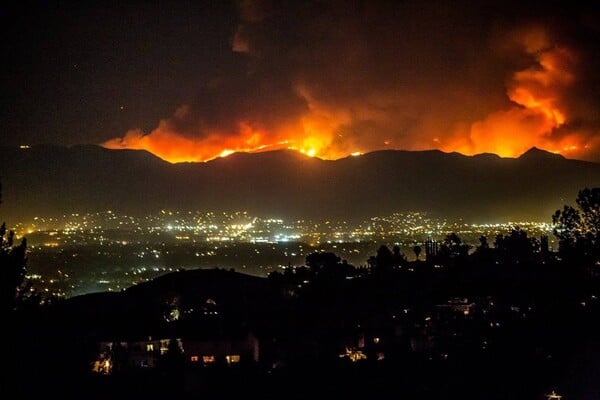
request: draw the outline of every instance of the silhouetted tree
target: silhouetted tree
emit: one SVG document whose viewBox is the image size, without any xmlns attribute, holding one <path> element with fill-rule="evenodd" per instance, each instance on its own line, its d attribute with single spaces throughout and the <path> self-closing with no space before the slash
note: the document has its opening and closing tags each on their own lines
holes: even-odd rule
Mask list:
<svg viewBox="0 0 600 400">
<path fill-rule="evenodd" d="M 356 273 L 356 267 L 353 265 L 348 263 L 346 259 L 343 259 L 341 263 L 341 269 L 345 277 L 346 276 L 354 276 Z"/>
<path fill-rule="evenodd" d="M 26 265 L 27 260 L 26 253 L 27 242 L 24 237 L 19 244 L 15 244 L 15 233 L 11 230 L 7 232 L 6 224 L 2 223 L 0 227 L 0 305 L 3 315 L 5 315 L 15 309 L 18 301 L 26 289 L 23 285 L 25 281 Z M 2 188 L 0 183 L 0 205 L 1 203 L 1 190 Z"/>
<path fill-rule="evenodd" d="M 506 262 L 519 263 L 532 260 L 533 256 L 539 249 L 539 243 L 536 238 L 529 238 L 527 232 L 518 227 L 514 227 L 511 231 L 509 235 L 498 234 L 494 244 L 501 261 Z"/>
<path fill-rule="evenodd" d="M 475 252 L 474 250 L 473 256 L 476 262 L 480 265 L 490 265 L 494 260 L 494 256 L 495 250 L 490 248 L 487 237 L 483 235 L 479 238 L 480 245 L 476 247 Z"/>
<path fill-rule="evenodd" d="M 180 347 L 178 339 L 174 338 L 170 338 L 166 353 L 161 355 L 159 361 L 159 366 L 168 376 L 172 378 L 176 378 L 183 373 L 183 369 L 185 365 L 185 359 L 182 348 Z"/>
<path fill-rule="evenodd" d="M 126 346 L 120 342 L 113 342 L 110 352 L 110 358 L 112 365 L 112 373 L 120 373 L 127 370 L 130 366 L 128 365 L 130 354 L 130 349 Z"/>
<path fill-rule="evenodd" d="M 487 237 L 482 235 L 479 239 L 480 243 L 480 244 L 476 250 L 483 251 L 489 249 L 489 244 L 487 238 Z"/>
<path fill-rule="evenodd" d="M 306 264 L 309 270 L 313 275 L 321 280 L 336 280 L 345 279 L 346 277 L 355 275 L 356 270 L 354 266 L 348 264 L 346 260 L 341 260 L 341 258 L 334 253 L 330 252 L 316 252 L 309 254 L 306 258 Z M 297 269 L 297 279 L 302 276 L 301 271 Z M 306 277 L 301 280 L 309 279 L 311 277 Z"/>
<path fill-rule="evenodd" d="M 314 273 L 318 273 L 323 269 L 334 267 L 336 265 L 341 261 L 340 257 L 331 252 L 315 252 L 310 254 L 306 258 L 306 264 Z"/>
<path fill-rule="evenodd" d="M 576 259 L 587 264 L 593 263 L 600 260 L 600 188 L 586 188 L 579 191 L 576 199 L 577 209 L 569 205 L 565 205 L 562 210 L 558 210 L 553 214 L 552 219 L 554 226 L 553 233 L 558 238 L 559 244 L 559 252 L 563 258 L 571 260 Z"/>
<path fill-rule="evenodd" d="M 440 247 L 440 255 L 444 258 L 449 258 L 466 257 L 471 247 L 469 244 L 463 243 L 461 238 L 455 233 L 449 233 L 444 239 Z"/>
<path fill-rule="evenodd" d="M 391 270 L 393 266 L 394 262 L 394 257 L 392 251 L 385 245 L 381 245 L 378 249 L 376 254 L 374 258 L 370 259 L 373 268 L 377 271 L 384 271 Z"/>
<path fill-rule="evenodd" d="M 542 235 L 540 238 L 540 252 L 543 257 L 544 257 L 548 256 L 549 252 L 549 240 L 547 235 Z"/>
<path fill-rule="evenodd" d="M 421 248 L 419 245 L 417 245 L 413 247 L 413 251 L 415 255 L 417 261 L 418 259 L 419 261 L 419 257 L 422 249 Z"/>
<path fill-rule="evenodd" d="M 407 264 L 407 260 L 405 255 L 401 253 L 399 245 L 395 245 L 392 250 L 393 251 L 392 258 L 392 266 L 396 268 L 401 267 Z"/>
</svg>

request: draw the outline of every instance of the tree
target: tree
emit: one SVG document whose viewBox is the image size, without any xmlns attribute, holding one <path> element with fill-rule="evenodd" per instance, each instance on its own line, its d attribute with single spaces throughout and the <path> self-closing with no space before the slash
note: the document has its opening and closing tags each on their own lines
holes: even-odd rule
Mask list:
<svg viewBox="0 0 600 400">
<path fill-rule="evenodd" d="M 399 268 L 407 265 L 407 260 L 405 255 L 400 251 L 400 247 L 398 245 L 394 245 L 393 249 L 392 250 L 393 254 L 392 255 L 392 263 L 394 268 Z"/>
<path fill-rule="evenodd" d="M 130 348 L 123 343 L 117 341 L 113 343 L 110 349 L 111 373 L 121 373 L 127 370 L 129 368 Z"/>
<path fill-rule="evenodd" d="M 27 242 L 24 237 L 19 244 L 15 244 L 15 233 L 11 230 L 7 232 L 6 224 L 2 223 L 0 227 L 0 305 L 4 316 L 11 312 L 16 308 L 19 298 L 23 297 L 27 258 L 26 253 Z M 1 203 L 1 183 L 0 185 L 0 205 Z"/>
<path fill-rule="evenodd" d="M 326 270 L 335 268 L 340 262 L 341 258 L 334 253 L 330 252 L 313 252 L 307 256 L 305 260 L 306 264 L 314 273 L 318 273 L 322 270 Z"/>
<path fill-rule="evenodd" d="M 166 372 L 174 376 L 180 375 L 185 364 L 185 359 L 183 351 L 180 345 L 180 340 L 176 338 L 170 338 L 165 354 L 161 355 L 159 361 L 159 366 Z"/>
<path fill-rule="evenodd" d="M 419 245 L 415 245 L 413 248 L 413 253 L 414 251 L 417 262 L 419 260 L 419 256 L 421 252 L 422 249 L 421 248 Z"/>
<path fill-rule="evenodd" d="M 494 262 L 495 254 L 495 249 L 490 248 L 487 236 L 481 235 L 479 239 L 480 245 L 476 247 L 476 248 L 473 254 L 473 257 L 477 264 L 482 265 L 490 265 Z"/>
<path fill-rule="evenodd" d="M 539 251 L 540 245 L 536 238 L 529 238 L 527 232 L 518 227 L 514 227 L 511 231 L 509 235 L 498 234 L 494 244 L 501 261 L 511 263 L 520 263 L 530 261 L 533 259 L 535 253 Z"/>
<path fill-rule="evenodd" d="M 24 293 L 29 291 L 29 286 L 24 285 L 26 269 L 26 251 L 27 241 L 23 238 L 19 244 L 15 244 L 15 234 L 13 230 L 7 231 L 6 223 L 1 223 L 0 228 L 0 316 L 3 321 L 4 326 L 9 328 L 4 330 L 6 341 L 10 344 L 4 355 L 5 363 L 13 368 L 5 378 L 8 385 L 14 385 L 19 388 L 22 377 L 26 375 L 21 367 L 23 358 L 28 359 L 24 354 L 32 347 L 30 342 L 28 347 L 23 347 L 23 333 L 27 332 L 26 325 L 21 324 L 15 311 L 21 298 L 25 298 Z M 1 201 L 1 182 L 0 184 L 0 205 Z"/>
<path fill-rule="evenodd" d="M 306 258 L 306 265 L 308 266 L 309 270 L 314 277 L 338 280 L 355 274 L 355 268 L 342 259 L 334 253 L 330 252 L 316 252 L 309 254 Z M 298 275 L 296 276 L 299 278 L 305 274 Z"/>
<path fill-rule="evenodd" d="M 558 210 L 553 214 L 552 219 L 554 227 L 553 232 L 557 238 L 559 243 L 559 252 L 562 257 L 572 261 L 576 260 L 588 264 L 594 263 L 600 261 L 600 188 L 584 188 L 578 192 L 576 200 L 577 208 L 565 204 L 562 210 Z"/>
<path fill-rule="evenodd" d="M 486 251 L 490 248 L 489 247 L 488 241 L 486 236 L 482 235 L 479 239 L 480 243 L 480 247 L 479 245 L 476 251 Z"/>
<path fill-rule="evenodd" d="M 394 259 L 392 251 L 385 245 L 381 245 L 378 249 L 376 254 L 375 259 L 376 268 L 381 271 L 388 270 L 392 269 L 394 263 Z"/>
<path fill-rule="evenodd" d="M 469 244 L 463 243 L 461 238 L 455 233 L 451 233 L 446 235 L 440 248 L 440 253 L 444 256 L 449 258 L 466 257 L 471 247 Z"/>
</svg>

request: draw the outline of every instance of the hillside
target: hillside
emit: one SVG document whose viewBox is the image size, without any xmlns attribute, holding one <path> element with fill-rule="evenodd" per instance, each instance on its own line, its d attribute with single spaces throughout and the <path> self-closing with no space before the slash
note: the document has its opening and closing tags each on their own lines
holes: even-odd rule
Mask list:
<svg viewBox="0 0 600 400">
<path fill-rule="evenodd" d="M 436 151 L 378 151 L 359 156 L 330 161 L 308 157 L 293 151 L 276 151 L 250 154 L 241 153 L 203 163 L 186 163 L 170 164 L 144 151 L 114 150 L 88 145 L 67 148 L 56 146 L 33 146 L 28 149 L 0 147 L 0 175 L 3 186 L 2 214 L 4 219 L 17 220 L 34 216 L 111 210 L 138 215 L 165 209 L 223 211 L 244 210 L 259 216 L 275 216 L 285 218 L 334 218 L 357 219 L 399 211 L 422 210 L 441 217 L 458 217 L 474 222 L 533 219 L 549 221 L 551 214 L 564 204 L 573 202 L 579 189 L 600 185 L 600 164 L 569 159 L 534 148 L 517 158 L 502 158 L 488 153 L 472 156 Z"/>
</svg>

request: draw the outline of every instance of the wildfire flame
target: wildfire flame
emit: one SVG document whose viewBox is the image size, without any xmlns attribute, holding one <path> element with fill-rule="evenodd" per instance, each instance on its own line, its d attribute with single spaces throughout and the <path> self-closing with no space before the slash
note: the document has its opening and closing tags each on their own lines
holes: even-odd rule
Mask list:
<svg viewBox="0 0 600 400">
<path fill-rule="evenodd" d="M 183 106 L 170 118 L 160 122 L 157 128 L 147 134 L 139 130 L 131 130 L 122 137 L 106 141 L 103 146 L 113 149 L 144 149 L 170 162 L 205 161 L 239 152 L 256 152 L 280 149 L 294 149 L 308 156 L 329 159 L 360 155 L 366 152 L 386 148 L 402 148 L 411 150 L 435 148 L 445 151 L 455 151 L 469 155 L 487 152 L 507 157 L 517 157 L 533 146 L 576 157 L 596 145 L 579 132 L 566 130 L 569 120 L 569 111 L 564 105 L 562 95 L 576 79 L 574 67 L 577 63 L 577 54 L 569 48 L 552 43 L 546 32 L 539 28 L 519 33 L 517 37 L 521 50 L 533 60 L 529 67 L 512 73 L 508 80 L 506 94 L 511 103 L 508 107 L 490 113 L 482 119 L 462 122 L 446 128 L 449 134 L 426 129 L 419 137 L 402 140 L 396 139 L 387 133 L 375 135 L 367 140 L 357 140 L 352 135 L 344 133 L 344 128 L 352 125 L 358 119 L 372 122 L 373 126 L 394 126 L 394 113 L 380 110 L 394 109 L 395 99 L 388 92 L 383 95 L 383 100 L 375 97 L 366 101 L 377 106 L 371 108 L 358 106 L 351 110 L 340 107 L 319 97 L 309 85 L 296 82 L 293 91 L 307 106 L 301 115 L 294 114 L 284 122 L 267 124 L 259 118 L 247 118 L 236 122 L 233 129 L 199 128 L 198 132 L 181 132 L 174 121 L 192 117 L 189 107 Z M 235 51 L 246 53 L 249 49 L 239 38 L 234 42 Z M 558 128 L 563 129 L 559 135 L 554 134 Z M 422 126 L 440 126 L 426 123 Z"/>
<path fill-rule="evenodd" d="M 357 154 L 361 152 L 356 149 L 351 152 L 338 151 L 330 146 L 331 140 L 330 130 L 335 128 L 334 124 L 328 128 L 323 127 L 324 119 L 308 115 L 289 127 L 283 126 L 277 134 L 254 128 L 250 122 L 239 122 L 237 131 L 224 133 L 215 131 L 208 134 L 204 133 L 201 137 L 185 136 L 170 128 L 168 121 L 162 121 L 156 129 L 149 134 L 145 134 L 140 130 L 132 130 L 126 133 L 124 137 L 112 139 L 103 143 L 104 147 L 112 149 L 129 149 L 146 150 L 170 162 L 208 161 L 220 157 L 225 157 L 237 152 L 258 152 L 271 150 L 286 149 L 296 150 L 310 157 L 319 157 L 329 159 L 341 158 L 352 153 Z M 185 106 L 176 111 L 176 116 L 180 118 L 185 116 L 189 111 Z"/>
<path fill-rule="evenodd" d="M 495 153 L 501 156 L 512 157 L 517 156 L 534 146 L 558 153 L 575 154 L 590 147 L 576 131 L 560 136 L 553 136 L 554 130 L 561 127 L 568 121 L 567 112 L 561 104 L 561 95 L 573 82 L 575 78 L 572 71 L 577 59 L 575 54 L 565 47 L 552 46 L 544 33 L 536 29 L 533 34 L 525 35 L 521 40 L 521 45 L 528 54 L 535 57 L 535 64 L 513 74 L 507 86 L 507 96 L 515 105 L 509 108 L 491 113 L 484 119 L 471 124 L 467 131 L 468 140 L 461 143 L 453 142 L 441 144 L 442 150 L 457 151 L 467 154 L 473 154 L 485 152 Z"/>
</svg>

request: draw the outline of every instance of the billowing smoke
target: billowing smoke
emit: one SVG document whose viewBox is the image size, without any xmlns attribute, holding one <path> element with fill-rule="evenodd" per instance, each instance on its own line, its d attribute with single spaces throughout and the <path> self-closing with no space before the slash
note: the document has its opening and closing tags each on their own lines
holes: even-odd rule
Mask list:
<svg viewBox="0 0 600 400">
<path fill-rule="evenodd" d="M 507 156 L 516 156 L 535 146 L 559 153 L 569 153 L 590 147 L 590 142 L 575 132 L 565 135 L 558 134 L 558 129 L 567 123 L 568 106 L 565 102 L 564 94 L 569 91 L 576 78 L 574 74 L 577 62 L 577 55 L 567 47 L 552 44 L 543 28 L 531 28 L 527 30 L 519 30 L 514 37 L 517 50 L 531 58 L 531 64 L 524 69 L 514 72 L 510 77 L 507 84 L 507 95 L 512 103 L 510 107 L 489 113 L 484 119 L 470 123 L 465 132 L 459 131 L 457 136 L 466 138 L 464 144 L 450 143 L 443 147 L 449 150 L 457 150 L 467 153 L 489 152 Z"/>
<path fill-rule="evenodd" d="M 505 156 L 517 156 L 534 146 L 575 158 L 600 160 L 600 131 L 598 57 L 594 51 L 600 31 L 597 21 L 583 18 L 588 10 L 560 10 L 560 3 L 545 11 L 523 9 L 517 18 L 514 7 L 454 2 L 347 2 L 343 1 L 291 2 L 242 1 L 239 5 L 239 24 L 231 36 L 231 50 L 240 61 L 206 83 L 196 98 L 184 105 L 150 132 L 134 130 L 104 143 L 105 147 L 146 149 L 169 161 L 197 161 L 210 159 L 237 151 L 260 151 L 290 147 L 323 158 L 334 158 L 381 149 L 439 149 L 470 154 L 489 152 Z"/>
</svg>

